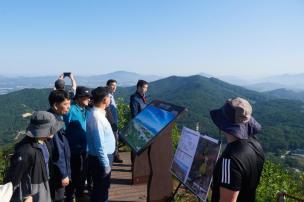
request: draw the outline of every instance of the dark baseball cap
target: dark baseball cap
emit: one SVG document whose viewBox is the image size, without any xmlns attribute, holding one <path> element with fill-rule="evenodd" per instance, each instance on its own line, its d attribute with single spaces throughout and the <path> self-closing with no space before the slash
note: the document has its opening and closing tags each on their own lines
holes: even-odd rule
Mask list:
<svg viewBox="0 0 304 202">
<path fill-rule="evenodd" d="M 78 86 L 76 89 L 75 99 L 76 98 L 87 97 L 91 97 L 91 90 L 89 88 L 82 86 Z"/>
</svg>

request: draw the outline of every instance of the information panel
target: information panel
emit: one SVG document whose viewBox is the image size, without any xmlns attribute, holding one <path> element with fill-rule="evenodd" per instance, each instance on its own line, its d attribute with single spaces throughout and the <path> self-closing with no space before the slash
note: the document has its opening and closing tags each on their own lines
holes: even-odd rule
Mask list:
<svg viewBox="0 0 304 202">
<path fill-rule="evenodd" d="M 130 121 L 126 127 L 122 130 L 121 137 L 133 150 L 135 152 L 138 154 L 145 150 L 162 131 L 179 116 L 179 114 L 185 110 L 185 108 L 181 107 L 168 103 L 163 102 L 158 100 L 154 100 L 140 113 Z"/>
<path fill-rule="evenodd" d="M 183 184 L 203 201 L 206 201 L 212 178 L 214 168 L 219 155 L 220 145 L 218 141 L 206 135 L 203 135 L 198 132 L 184 127 L 181 135 L 180 139 L 171 167 L 171 171 Z"/>
</svg>

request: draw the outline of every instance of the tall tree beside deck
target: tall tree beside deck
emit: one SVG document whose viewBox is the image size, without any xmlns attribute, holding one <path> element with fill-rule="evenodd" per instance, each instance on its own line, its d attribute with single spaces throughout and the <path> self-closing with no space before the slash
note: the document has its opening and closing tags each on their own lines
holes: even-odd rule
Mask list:
<svg viewBox="0 0 304 202">
<path fill-rule="evenodd" d="M 118 126 L 119 130 L 123 129 L 127 124 L 130 121 L 131 117 L 130 109 L 128 104 L 124 103 L 122 99 L 120 98 L 118 98 L 117 101 L 118 115 L 119 117 L 118 121 L 119 119 Z"/>
</svg>

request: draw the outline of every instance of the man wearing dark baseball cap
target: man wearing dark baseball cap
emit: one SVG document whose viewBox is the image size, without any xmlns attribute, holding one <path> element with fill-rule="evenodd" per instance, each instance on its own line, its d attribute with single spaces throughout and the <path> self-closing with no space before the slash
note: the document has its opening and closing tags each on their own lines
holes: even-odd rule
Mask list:
<svg viewBox="0 0 304 202">
<path fill-rule="evenodd" d="M 47 202 L 51 202 L 50 188 L 48 183 L 49 177 L 49 171 L 48 167 L 49 159 L 49 150 L 45 142 L 46 138 L 51 138 L 55 133 L 63 127 L 63 122 L 57 120 L 53 114 L 45 111 L 38 111 L 33 113 L 24 138 L 15 146 L 15 151 L 13 156 L 11 159 L 11 164 L 4 181 L 9 182 L 11 181 L 14 187 L 14 192 L 11 201 L 20 201 Z"/>
<path fill-rule="evenodd" d="M 69 111 L 64 117 L 66 128 L 66 137 L 67 137 L 71 153 L 71 182 L 66 188 L 66 197 L 65 201 L 69 202 L 74 200 L 75 196 L 78 199 L 83 196 L 83 193 L 85 184 L 86 152 L 87 148 L 86 133 L 86 121 L 87 111 L 86 107 L 88 106 L 91 96 L 91 92 L 89 88 L 82 86 L 77 86 L 76 93 L 74 99 L 72 103 Z"/>
<path fill-rule="evenodd" d="M 255 137 L 255 135 L 261 130 L 261 126 L 252 116 L 252 107 L 248 101 L 242 98 L 237 97 L 237 98 L 227 100 L 221 108 L 210 111 L 211 118 L 215 125 L 224 133 L 228 143 L 220 158 L 218 160 L 213 175 L 212 202 L 224 201 L 253 202 L 255 201 L 255 195 L 263 167 L 264 161 L 264 153 L 262 147 Z"/>
<path fill-rule="evenodd" d="M 91 90 L 88 88 L 84 86 L 78 86 L 76 89 L 75 99 L 76 98 L 82 98 L 86 97 L 90 98 L 91 96 Z"/>
</svg>

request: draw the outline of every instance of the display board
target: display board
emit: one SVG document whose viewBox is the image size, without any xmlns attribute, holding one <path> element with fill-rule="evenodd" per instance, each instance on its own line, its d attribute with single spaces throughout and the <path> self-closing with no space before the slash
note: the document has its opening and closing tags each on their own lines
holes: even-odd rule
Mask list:
<svg viewBox="0 0 304 202">
<path fill-rule="evenodd" d="M 220 146 L 219 141 L 206 135 L 203 135 L 198 132 L 184 127 L 182 132 L 178 146 L 171 166 L 171 170 L 172 174 L 176 176 L 184 185 L 198 197 L 203 201 L 206 201 L 212 178 L 214 168 L 219 155 L 220 150 Z"/>
<path fill-rule="evenodd" d="M 121 137 L 132 149 L 136 154 L 139 154 L 146 149 L 165 128 L 179 116 L 179 114 L 185 110 L 185 108 L 181 107 L 168 103 L 157 100 L 154 100 L 141 112 L 129 122 L 127 126 L 123 129 L 121 133 Z"/>
</svg>

